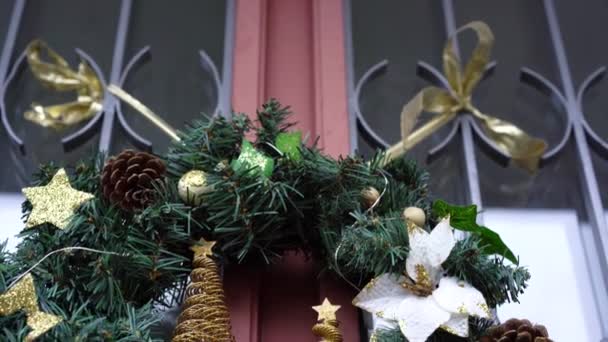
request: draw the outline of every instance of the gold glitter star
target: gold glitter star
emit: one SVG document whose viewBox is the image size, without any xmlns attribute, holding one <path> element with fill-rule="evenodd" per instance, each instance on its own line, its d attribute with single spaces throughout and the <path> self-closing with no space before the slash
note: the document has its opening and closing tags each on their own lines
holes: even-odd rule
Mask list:
<svg viewBox="0 0 608 342">
<path fill-rule="evenodd" d="M 58 316 L 40 311 L 38 304 L 38 299 L 32 275 L 28 273 L 6 292 L 0 296 L 0 316 L 8 316 L 22 309 L 26 313 L 27 317 L 26 323 L 32 329 L 25 339 L 28 342 L 34 341 L 38 337 L 61 322 L 62 318 Z"/>
<path fill-rule="evenodd" d="M 329 320 L 335 320 L 336 318 L 336 312 L 342 307 L 338 305 L 332 305 L 327 298 L 325 298 L 322 304 L 318 306 L 314 306 L 312 307 L 317 313 L 318 311 L 318 321 Z"/>
<path fill-rule="evenodd" d="M 205 239 L 201 238 L 195 245 L 190 248 L 194 253 L 195 257 L 203 255 L 204 256 L 210 256 L 213 254 L 212 249 L 214 246 L 216 242 L 214 241 L 206 241 Z"/>
<path fill-rule="evenodd" d="M 93 198 L 95 196 L 85 192 L 79 191 L 71 187 L 65 170 L 62 167 L 53 177 L 49 183 L 45 186 L 23 188 L 22 191 L 25 196 L 31 203 L 33 207 L 26 223 L 26 228 L 30 228 L 45 223 L 50 223 L 63 230 L 68 224 L 75 211 L 85 202 Z"/>
</svg>

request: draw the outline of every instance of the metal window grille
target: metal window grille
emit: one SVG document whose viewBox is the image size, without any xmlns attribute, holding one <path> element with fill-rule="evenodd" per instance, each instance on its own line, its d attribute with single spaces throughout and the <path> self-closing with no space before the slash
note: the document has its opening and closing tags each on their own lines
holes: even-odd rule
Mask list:
<svg viewBox="0 0 608 342">
<path fill-rule="evenodd" d="M 545 18 L 533 24 L 546 30 L 552 49 L 549 62 L 556 65 L 558 79 L 554 81 L 541 73 L 523 65 L 520 71 L 520 81 L 543 94 L 567 116 L 565 128 L 560 139 L 550 146 L 542 158 L 541 167 L 545 167 L 563 157 L 569 148 L 573 149 L 577 179 L 567 180 L 572 183 L 578 181 L 584 205 L 583 216 L 592 227 L 594 241 L 588 242 L 594 245 L 584 247 L 589 251 L 595 251 L 588 281 L 592 282 L 597 313 L 602 326 L 602 341 L 608 340 L 608 230 L 597 176 L 592 158 L 608 159 L 608 142 L 597 133 L 584 116 L 583 98 L 592 85 L 599 81 L 606 71 L 603 67 L 589 74 L 579 86 L 574 83 L 557 11 L 553 0 L 544 0 L 541 5 Z M 397 141 L 389 141 L 385 136 L 390 127 L 385 120 L 380 124 L 370 121 L 387 113 L 364 113 L 362 98 L 375 84 L 375 79 L 382 76 L 390 65 L 388 60 L 380 60 L 365 69 L 355 65 L 356 50 L 353 6 L 374 6 L 353 0 L 345 0 L 346 21 L 345 25 L 346 37 L 347 64 L 349 68 L 349 107 L 351 118 L 351 145 L 355 152 L 360 146 L 362 151 L 369 150 L 364 144 L 374 149 L 384 149 Z M 443 134 L 438 134 L 441 140 L 433 145 L 424 145 L 429 164 L 436 163 L 453 152 L 447 152 L 450 146 L 459 145 L 466 197 L 463 202 L 475 203 L 483 209 L 484 200 L 480 180 L 479 159 L 488 156 L 497 164 L 506 165 L 509 160 L 487 137 L 475 121 L 463 112 Z M 455 32 L 457 19 L 455 7 L 473 5 L 449 0 L 442 0 L 438 8 L 440 20 L 447 36 Z M 447 82 L 439 69 L 423 59 L 417 63 L 416 74 L 427 82 L 446 88 Z M 485 76 L 490 77 L 497 64 L 492 62 Z M 398 126 L 398 112 L 391 116 L 394 126 Z M 402 37 L 397 31 L 393 37 L 375 37 L 386 40 Z M 373 32 L 375 27 L 359 28 L 358 34 L 366 30 Z M 403 104 L 410 99 L 402 93 L 399 97 Z M 442 47 L 436 47 L 435 54 L 440 57 Z M 370 47 L 364 46 L 359 48 L 372 50 L 378 46 Z M 435 17 L 423 19 L 434 23 Z M 496 44 L 502 44 L 499 37 Z M 430 37 L 432 33 L 426 33 L 426 37 Z M 392 93 L 384 96 L 396 96 Z M 391 44 L 401 44 L 396 41 Z"/>
<path fill-rule="evenodd" d="M 4 39 L 0 57 L 0 117 L 9 147 L 2 147 L 12 158 L 12 166 L 5 165 L 5 169 L 14 168 L 8 173 L 16 173 L 18 178 L 0 186 L 5 191 L 15 191 L 25 185 L 36 163 L 31 161 L 26 146 L 36 132 L 15 129 L 13 121 L 22 119 L 21 108 L 14 109 L 7 94 L 24 86 L 20 78 L 26 66 L 25 52 L 17 51 L 17 46 L 28 44 L 23 39 L 30 40 L 37 37 L 38 20 L 47 24 L 41 27 L 53 32 L 53 21 L 71 21 L 69 7 L 91 6 L 99 12 L 92 16 L 84 12 L 71 30 L 88 29 L 77 26 L 90 20 L 102 21 L 104 27 L 114 25 L 113 30 L 105 33 L 114 37 L 106 37 L 95 27 L 86 33 L 91 41 L 86 49 L 72 46 L 78 56 L 88 62 L 100 76 L 104 84 L 114 83 L 120 86 L 128 86 L 130 78 L 136 75 L 149 56 L 155 54 L 154 46 L 133 46 L 141 43 L 141 37 L 136 41 L 130 36 L 138 30 L 134 25 L 137 9 L 162 4 L 133 0 L 124 0 L 109 2 L 84 3 L 66 0 L 50 3 L 37 3 L 25 0 L 16 0 L 2 3 L 10 14 L 0 18 L 7 27 L 3 35 Z M 60 142 L 65 152 L 64 161 L 75 161 L 83 155 L 72 157 L 74 150 L 94 150 L 111 153 L 119 145 L 151 150 L 154 142 L 145 138 L 140 125 L 133 125 L 125 113 L 128 109 L 124 108 L 114 97 L 106 95 L 101 110 L 89 121 L 75 130 L 65 133 L 47 133 L 62 135 Z M 206 113 L 216 115 L 229 115 L 230 109 L 235 4 L 235 0 L 226 0 L 207 3 L 194 3 L 164 4 L 170 6 L 200 9 L 210 5 L 225 8 L 224 27 L 218 27 L 206 32 L 190 32 L 192 39 L 197 39 L 203 34 L 223 34 L 223 51 L 213 60 L 202 45 L 191 51 L 193 57 L 198 55 L 201 69 L 197 75 L 179 75 L 179 77 L 204 77 L 211 86 L 212 100 L 211 109 Z M 181 23 L 182 18 L 162 18 L 166 13 L 160 13 L 162 21 L 157 21 L 152 24 L 168 33 L 166 39 L 182 40 L 190 37 L 171 37 L 172 28 Z M 203 109 L 191 109 L 188 120 L 196 117 Z M 65 44 L 61 38 L 56 41 L 49 41 L 49 45 Z M 201 12 L 197 21 L 204 18 Z M 57 22 L 58 27 L 66 24 Z M 65 56 L 71 61 L 73 56 Z M 176 59 L 174 63 L 183 62 Z"/>
</svg>

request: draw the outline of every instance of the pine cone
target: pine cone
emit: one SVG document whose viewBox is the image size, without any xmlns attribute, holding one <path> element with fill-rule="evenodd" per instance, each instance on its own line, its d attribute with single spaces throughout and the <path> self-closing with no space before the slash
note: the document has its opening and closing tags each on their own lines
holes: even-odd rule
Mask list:
<svg viewBox="0 0 608 342">
<path fill-rule="evenodd" d="M 146 152 L 138 152 L 131 150 L 125 150 L 118 155 L 109 159 L 106 163 L 103 169 L 101 181 L 104 197 L 112 203 L 120 205 L 124 210 L 133 211 L 141 210 L 155 201 L 155 191 L 153 183 L 162 180 L 166 170 L 165 166 L 161 159 Z"/>
<path fill-rule="evenodd" d="M 543 325 L 534 325 L 528 320 L 510 319 L 502 324 L 495 326 L 489 328 L 485 336 L 481 338 L 480 342 L 553 342 L 549 337 L 547 330 Z"/>
</svg>

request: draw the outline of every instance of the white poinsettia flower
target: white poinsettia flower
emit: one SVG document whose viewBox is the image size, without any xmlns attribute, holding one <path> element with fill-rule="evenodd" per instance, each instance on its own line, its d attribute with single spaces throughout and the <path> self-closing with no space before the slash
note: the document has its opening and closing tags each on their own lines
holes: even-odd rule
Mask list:
<svg viewBox="0 0 608 342">
<path fill-rule="evenodd" d="M 454 277 L 444 276 L 441 265 L 447 258 L 456 242 L 448 219 L 444 219 L 429 233 L 415 226 L 408 226 L 409 234 L 410 250 L 406 263 L 407 276 L 398 276 L 390 274 L 384 274 L 372 280 L 353 300 L 353 304 L 374 315 L 374 328 L 399 328 L 409 342 L 424 342 L 438 328 L 462 337 L 468 337 L 468 317 L 471 315 L 490 319 L 490 313 L 483 295 L 471 285 Z"/>
</svg>

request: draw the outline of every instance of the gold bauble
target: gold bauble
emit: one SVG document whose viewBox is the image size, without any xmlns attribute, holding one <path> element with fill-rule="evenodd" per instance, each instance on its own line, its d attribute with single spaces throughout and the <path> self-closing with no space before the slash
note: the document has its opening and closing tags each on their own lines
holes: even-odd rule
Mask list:
<svg viewBox="0 0 608 342">
<path fill-rule="evenodd" d="M 183 175 L 178 182 L 178 192 L 181 199 L 186 203 L 193 206 L 199 206 L 202 202 L 202 195 L 212 191 L 212 187 L 207 184 L 207 173 L 201 170 L 191 170 Z"/>
<path fill-rule="evenodd" d="M 375 188 L 370 186 L 371 187 L 364 188 L 361 192 L 361 201 L 365 208 L 369 208 L 373 206 L 376 202 L 379 199 L 380 195 L 379 191 Z"/>
<path fill-rule="evenodd" d="M 403 212 L 403 217 L 405 218 L 406 222 L 408 221 L 413 223 L 417 226 L 422 228 L 425 224 L 426 219 L 425 212 L 421 209 L 417 207 L 407 207 Z"/>
</svg>

